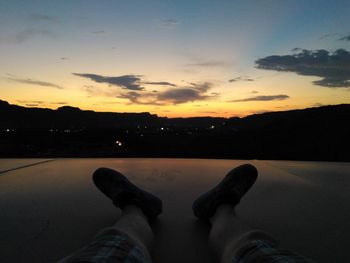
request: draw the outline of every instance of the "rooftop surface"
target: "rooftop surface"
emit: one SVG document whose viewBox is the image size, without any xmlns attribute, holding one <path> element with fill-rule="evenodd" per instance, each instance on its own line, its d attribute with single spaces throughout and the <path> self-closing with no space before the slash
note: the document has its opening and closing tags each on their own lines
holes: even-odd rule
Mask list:
<svg viewBox="0 0 350 263">
<path fill-rule="evenodd" d="M 154 258 L 154 263 L 167 262 L 214 262 L 210 259 L 207 244 L 208 226 L 196 220 L 191 211 L 192 202 L 202 193 L 214 186 L 231 168 L 244 163 L 250 163 L 258 167 L 259 177 L 255 185 L 248 193 L 237 207 L 237 214 L 252 226 L 266 231 L 279 241 L 280 246 L 297 252 L 320 262 L 350 262 L 348 247 L 350 240 L 350 163 L 270 161 L 173 159 L 0 159 L 0 236 L 0 262 L 53 262 L 67 255 L 89 242 L 101 228 L 112 225 L 121 213 L 110 201 L 95 188 L 90 176 L 97 167 L 110 167 L 124 173 L 131 181 L 162 198 L 165 210 L 155 225 L 156 239 Z"/>
</svg>

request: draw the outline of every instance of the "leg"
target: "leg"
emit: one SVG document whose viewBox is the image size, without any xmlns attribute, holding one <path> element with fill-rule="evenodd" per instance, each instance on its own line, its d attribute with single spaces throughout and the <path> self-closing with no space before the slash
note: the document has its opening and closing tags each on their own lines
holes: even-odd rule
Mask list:
<svg viewBox="0 0 350 263">
<path fill-rule="evenodd" d="M 197 217 L 203 220 L 207 220 L 212 226 L 209 238 L 209 243 L 213 251 L 221 263 L 232 263 L 273 262 L 278 263 L 293 262 L 298 263 L 313 262 L 294 253 L 277 249 L 277 245 L 274 239 L 267 234 L 261 231 L 252 228 L 243 222 L 236 216 L 235 207 L 243 196 L 250 188 L 254 183 L 257 177 L 257 170 L 252 165 L 242 165 L 230 171 L 222 181 L 214 188 L 200 197 L 194 202 L 193 207 L 194 212 Z"/>
<path fill-rule="evenodd" d="M 294 263 L 311 263 L 314 262 L 301 256 L 293 252 L 277 248 L 277 242 L 268 234 L 252 228 L 243 222 L 237 217 L 233 207 L 229 205 L 220 205 L 217 209 L 215 215 L 210 220 L 212 226 L 209 238 L 209 243 L 217 257 L 221 263 L 239 263 L 243 262 L 248 263 L 252 262 L 281 263 L 293 262 Z"/>
<path fill-rule="evenodd" d="M 151 262 L 150 253 L 153 243 L 154 236 L 151 228 L 149 222 L 154 220 L 162 211 L 162 203 L 160 199 L 149 193 L 137 187 L 130 182 L 121 174 L 113 170 L 104 168 L 100 168 L 94 173 L 93 178 L 95 185 L 106 195 L 111 198 L 114 204 L 122 209 L 122 215 L 114 225 L 101 231 L 90 244 L 76 252 L 72 255 L 60 261 L 61 262 L 122 262 L 138 262 L 140 263 Z"/>
<path fill-rule="evenodd" d="M 130 205 L 124 208 L 121 218 L 111 227 L 117 230 L 128 235 L 132 239 L 141 247 L 145 254 L 149 255 L 151 250 L 153 246 L 154 236 L 153 232 L 148 222 L 148 220 L 139 207 Z"/>
<path fill-rule="evenodd" d="M 212 224 L 211 230 L 209 236 L 209 243 L 216 256 L 220 259 L 220 262 L 229 262 L 232 257 L 231 253 L 237 242 L 240 236 L 252 230 L 246 225 L 237 219 L 233 206 L 223 204 L 218 207 L 214 216 L 210 218 L 211 226 Z"/>
</svg>

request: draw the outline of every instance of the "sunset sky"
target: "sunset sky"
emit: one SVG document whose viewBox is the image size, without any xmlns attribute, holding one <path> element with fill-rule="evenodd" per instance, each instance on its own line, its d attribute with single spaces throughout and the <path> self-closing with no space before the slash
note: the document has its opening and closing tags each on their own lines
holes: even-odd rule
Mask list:
<svg viewBox="0 0 350 263">
<path fill-rule="evenodd" d="M 180 0 L 127 0 L 53 0 L 47 1 L 21 0 L 0 0 L 0 99 L 22 106 L 56 108 L 66 105 L 97 111 L 128 112 L 149 112 L 167 117 L 210 116 L 243 116 L 259 112 L 276 111 L 350 102 L 350 1 L 278 0 L 204 0 L 200 1 Z"/>
</svg>

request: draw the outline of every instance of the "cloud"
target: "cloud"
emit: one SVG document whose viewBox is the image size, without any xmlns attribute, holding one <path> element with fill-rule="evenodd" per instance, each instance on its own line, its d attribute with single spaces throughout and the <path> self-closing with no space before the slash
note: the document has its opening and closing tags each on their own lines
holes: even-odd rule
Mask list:
<svg viewBox="0 0 350 263">
<path fill-rule="evenodd" d="M 254 90 L 249 93 L 255 94 L 260 93 L 258 91 Z"/>
<path fill-rule="evenodd" d="M 63 89 L 63 87 L 56 84 L 51 83 L 49 82 L 37 80 L 32 79 L 28 78 L 26 79 L 11 77 L 9 77 L 5 78 L 11 81 L 25 84 L 41 86 L 47 87 L 51 87 L 59 89 Z"/>
<path fill-rule="evenodd" d="M 27 29 L 22 31 L 21 31 L 11 35 L 0 38 L 0 43 L 17 44 L 21 44 L 31 39 L 37 38 L 38 37 L 51 38 L 55 36 L 54 33 L 48 30 L 44 29 Z"/>
<path fill-rule="evenodd" d="M 9 42 L 12 42 L 20 44 L 25 42 L 29 40 L 37 37 L 41 37 L 50 38 L 54 37 L 54 35 L 51 31 L 44 29 L 26 29 L 15 34 L 15 35 L 13 38 L 9 39 Z"/>
<path fill-rule="evenodd" d="M 339 39 L 339 40 L 344 41 L 350 41 L 350 32 L 349 34 L 344 36 L 340 38 Z"/>
<path fill-rule="evenodd" d="M 156 105 L 160 106 L 164 105 L 175 104 L 180 104 L 189 102 L 206 100 L 213 97 L 216 97 L 216 95 L 208 95 L 207 92 L 213 87 L 212 83 L 205 82 L 203 83 L 197 83 L 187 87 L 172 88 L 167 90 L 155 93 L 151 92 L 147 93 L 140 93 L 132 91 L 122 94 L 118 96 L 119 98 L 128 99 L 131 104 Z"/>
<path fill-rule="evenodd" d="M 129 92 L 121 94 L 118 96 L 117 96 L 118 98 L 127 99 L 129 100 L 129 104 L 133 104 L 152 105 L 165 105 L 162 103 L 157 101 L 155 97 L 151 93 L 141 94 L 137 92 L 133 91 L 129 91 Z"/>
<path fill-rule="evenodd" d="M 185 71 L 190 71 L 190 73 L 193 69 L 214 68 L 226 68 L 231 66 L 231 62 L 230 64 L 226 59 L 213 58 L 209 58 L 198 55 L 193 54 L 185 53 L 186 58 L 189 60 L 188 63 L 184 64 L 185 68 Z"/>
<path fill-rule="evenodd" d="M 179 23 L 179 21 L 175 19 L 164 19 L 161 24 L 163 27 L 170 28 L 177 26 Z"/>
<path fill-rule="evenodd" d="M 99 30 L 91 32 L 92 34 L 97 35 L 105 35 L 106 33 L 106 31 L 102 30 Z"/>
<path fill-rule="evenodd" d="M 32 106 L 30 107 L 37 106 L 43 106 L 47 104 L 61 105 L 65 105 L 69 103 L 60 101 L 56 102 L 47 102 L 39 100 L 17 100 L 17 102 L 21 104 L 25 104 L 27 106 Z"/>
<path fill-rule="evenodd" d="M 37 21 L 41 21 L 48 22 L 46 21 L 54 22 L 58 22 L 58 18 L 54 16 L 51 16 L 43 14 L 34 13 L 32 14 L 31 14 L 29 18 L 30 18 L 30 20 Z"/>
<path fill-rule="evenodd" d="M 67 102 L 50 102 L 50 104 L 63 105 L 65 105 L 69 103 Z"/>
<path fill-rule="evenodd" d="M 142 75 L 125 75 L 113 77 L 94 74 L 90 74 L 72 73 L 74 75 L 82 77 L 88 78 L 98 83 L 105 83 L 111 85 L 120 87 L 123 89 L 138 91 L 146 89 L 141 85 L 147 84 L 152 85 L 175 86 L 177 85 L 171 83 L 162 81 L 160 82 L 156 82 L 142 81 Z"/>
<path fill-rule="evenodd" d="M 274 55 L 259 59 L 255 61 L 257 68 L 262 69 L 289 72 L 294 72 L 299 75 L 320 77 L 322 79 L 312 82 L 316 85 L 333 88 L 334 87 L 350 87 L 350 52 L 343 49 L 339 49 L 334 52 L 330 52 L 325 50 L 301 50 L 297 53 L 292 55 Z"/>
<path fill-rule="evenodd" d="M 86 85 L 82 87 L 82 90 L 88 94 L 88 97 L 102 96 L 111 97 L 115 97 L 120 93 L 116 90 L 109 90 L 99 87 L 91 85 Z"/>
<path fill-rule="evenodd" d="M 136 90 L 144 90 L 144 87 L 141 86 L 140 80 L 141 80 L 140 75 L 126 75 L 114 77 L 105 76 L 93 74 L 92 74 L 71 73 L 74 75 L 82 77 L 88 78 L 98 83 L 105 83 L 123 88 L 123 89 Z"/>
<path fill-rule="evenodd" d="M 240 76 L 233 78 L 228 81 L 230 82 L 245 81 L 254 81 L 254 79 L 248 76 Z"/>
<path fill-rule="evenodd" d="M 159 82 L 149 82 L 145 81 L 147 82 L 142 82 L 142 84 L 155 85 L 171 86 L 176 87 L 177 85 L 172 83 L 163 81 Z"/>
<path fill-rule="evenodd" d="M 229 64 L 227 62 L 219 60 L 202 60 L 200 61 L 186 64 L 185 66 L 190 67 L 227 67 Z"/>
<path fill-rule="evenodd" d="M 204 100 L 209 97 L 202 94 L 204 93 L 200 91 L 200 90 L 188 88 L 181 88 L 177 89 L 173 89 L 165 91 L 161 93 L 157 96 L 158 100 L 162 101 L 166 101 L 171 103 L 173 104 L 177 104 L 200 100 Z"/>
<path fill-rule="evenodd" d="M 45 103 L 44 101 L 36 100 L 17 100 L 17 102 L 23 104 L 28 104 L 26 105 L 31 104 L 37 104 L 35 105 L 41 104 L 45 104 Z"/>
<path fill-rule="evenodd" d="M 258 101 L 266 101 L 281 100 L 285 100 L 289 98 L 291 98 L 287 95 L 260 95 L 262 96 L 249 97 L 249 98 L 234 100 L 229 101 L 232 102 L 241 102 Z"/>
<path fill-rule="evenodd" d="M 327 34 L 323 34 L 320 38 L 319 36 L 319 40 L 323 40 L 324 39 L 336 37 L 342 35 L 338 33 L 325 33 Z"/>
</svg>

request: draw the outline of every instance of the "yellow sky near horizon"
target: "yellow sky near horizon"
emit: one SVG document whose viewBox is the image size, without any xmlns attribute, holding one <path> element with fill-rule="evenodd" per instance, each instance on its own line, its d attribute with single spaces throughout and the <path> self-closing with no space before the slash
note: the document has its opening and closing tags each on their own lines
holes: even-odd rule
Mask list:
<svg viewBox="0 0 350 263">
<path fill-rule="evenodd" d="M 131 104 L 127 99 L 112 97 L 103 94 L 89 95 L 83 88 L 90 84 L 88 80 L 77 77 L 70 77 L 74 82 L 68 87 L 68 81 L 59 82 L 54 79 L 49 81 L 55 83 L 63 83 L 64 89 L 50 88 L 39 86 L 23 84 L 4 79 L 1 80 L 2 85 L 7 85 L 8 89 L 2 91 L 1 99 L 17 105 L 29 107 L 41 107 L 55 109 L 61 106 L 68 105 L 86 110 L 92 110 L 102 112 L 148 112 L 164 117 L 182 117 L 203 116 L 226 117 L 238 116 L 241 117 L 257 113 L 273 111 L 307 108 L 321 105 L 338 104 L 350 102 L 350 93 L 348 89 L 319 87 L 311 83 L 318 78 L 296 76 L 292 73 L 282 73 L 272 77 L 261 78 L 253 82 L 221 83 L 217 83 L 211 91 L 219 93 L 213 97 L 202 101 L 196 101 L 178 104 L 169 104 L 164 106 L 154 105 Z M 287 89 L 289 98 L 285 100 L 233 102 L 231 101 L 262 95 L 284 94 Z M 92 86 L 107 90 L 112 88 L 108 85 L 103 83 L 92 83 Z M 152 86 L 152 88 L 157 90 L 168 89 L 163 87 Z"/>
</svg>

